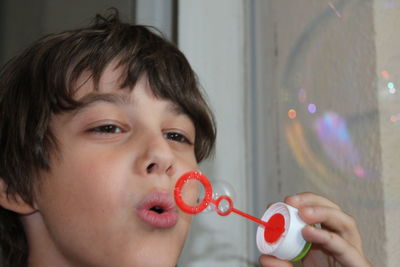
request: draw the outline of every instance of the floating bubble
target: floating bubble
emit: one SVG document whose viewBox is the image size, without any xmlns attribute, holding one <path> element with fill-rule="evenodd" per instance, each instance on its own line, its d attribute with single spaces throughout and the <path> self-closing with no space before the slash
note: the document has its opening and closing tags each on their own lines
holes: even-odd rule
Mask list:
<svg viewBox="0 0 400 267">
<path fill-rule="evenodd" d="M 226 181 L 224 180 L 217 180 L 212 183 L 213 191 L 212 198 L 215 200 L 222 196 L 227 196 L 231 198 L 234 202 L 236 199 L 236 193 L 232 185 Z M 224 212 L 228 210 L 229 208 L 229 203 L 226 201 L 221 201 L 220 206 L 219 204 L 219 209 Z M 206 211 L 215 211 L 215 205 L 212 204 L 207 207 Z"/>
<path fill-rule="evenodd" d="M 354 194 L 345 195 L 346 200 L 368 207 L 380 202 L 367 194 L 360 194 L 363 190 L 381 182 L 383 163 L 380 131 L 385 127 L 385 134 L 396 140 L 397 133 L 390 134 L 389 130 L 400 131 L 400 121 L 398 103 L 400 96 L 397 89 L 400 79 L 399 56 L 390 57 L 377 72 L 374 66 L 355 60 L 355 55 L 368 52 L 371 48 L 371 43 L 363 42 L 361 36 L 354 35 L 354 27 L 361 25 L 360 21 L 366 21 L 363 16 L 366 6 L 363 1 L 329 1 L 330 4 L 313 17 L 303 26 L 303 31 L 293 38 L 289 51 L 284 50 L 287 55 L 280 57 L 283 63 L 279 82 L 278 80 L 279 95 L 288 95 L 287 99 L 279 99 L 278 112 L 281 120 L 283 115 L 287 118 L 281 121 L 279 126 L 283 124 L 290 159 L 294 159 L 298 164 L 285 173 L 289 175 L 299 173 L 315 192 L 339 192 L 348 185 L 361 189 Z M 400 198 L 395 197 L 398 205 Z"/>
</svg>

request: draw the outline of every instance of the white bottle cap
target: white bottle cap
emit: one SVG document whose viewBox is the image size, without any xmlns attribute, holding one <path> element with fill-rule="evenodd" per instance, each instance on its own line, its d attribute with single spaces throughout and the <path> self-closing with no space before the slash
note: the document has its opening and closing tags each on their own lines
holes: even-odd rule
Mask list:
<svg viewBox="0 0 400 267">
<path fill-rule="evenodd" d="M 268 222 L 272 216 L 278 213 L 284 216 L 284 231 L 277 241 L 272 243 L 267 242 L 264 235 L 265 229 L 263 226 L 258 226 L 256 238 L 258 248 L 261 253 L 271 255 L 284 260 L 292 260 L 304 256 L 306 251 L 303 251 L 310 245 L 303 237 L 301 231 L 307 224 L 299 217 L 297 209 L 282 202 L 278 202 L 269 207 L 264 214 L 261 220 Z"/>
</svg>

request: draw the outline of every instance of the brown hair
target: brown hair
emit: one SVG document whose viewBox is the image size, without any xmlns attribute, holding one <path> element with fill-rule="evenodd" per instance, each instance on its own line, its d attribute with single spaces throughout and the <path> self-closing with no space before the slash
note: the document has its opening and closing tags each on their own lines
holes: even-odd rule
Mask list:
<svg viewBox="0 0 400 267">
<path fill-rule="evenodd" d="M 112 60 L 117 60 L 123 71 L 121 88 L 126 86 L 133 88 L 141 75 L 147 75 L 152 90 L 157 97 L 170 100 L 178 105 L 192 120 L 196 128 L 195 153 L 198 162 L 209 156 L 214 146 L 216 131 L 213 117 L 198 87 L 196 77 L 184 55 L 172 44 L 157 34 L 154 28 L 123 23 L 119 19 L 117 10 L 113 10 L 109 16 L 97 15 L 92 25 L 88 27 L 45 36 L 34 43 L 21 54 L 10 61 L 2 68 L 0 76 L 0 178 L 6 183 L 8 196 L 19 194 L 27 203 L 32 203 L 33 195 L 33 186 L 37 181 L 37 170 L 50 170 L 49 153 L 57 149 L 57 143 L 49 128 L 49 122 L 52 115 L 73 110 L 81 104 L 73 99 L 75 82 L 83 72 L 89 70 L 96 85 L 106 67 Z M 17 214 L 0 207 L 0 265 L 5 266 L 26 266 L 28 253 L 26 238 Z"/>
</svg>

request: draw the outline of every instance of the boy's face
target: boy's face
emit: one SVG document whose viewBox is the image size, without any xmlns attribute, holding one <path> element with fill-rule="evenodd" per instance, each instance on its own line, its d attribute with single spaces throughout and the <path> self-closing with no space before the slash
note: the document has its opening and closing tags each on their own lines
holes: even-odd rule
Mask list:
<svg viewBox="0 0 400 267">
<path fill-rule="evenodd" d="M 44 247 L 45 255 L 38 256 L 54 260 L 56 266 L 63 266 L 64 262 L 68 262 L 67 266 L 174 266 L 181 250 L 192 218 L 178 210 L 173 200 L 173 191 L 176 181 L 184 172 L 197 169 L 194 148 L 195 130 L 192 121 L 175 106 L 172 102 L 155 98 L 150 89 L 146 77 L 140 79 L 133 90 L 119 89 L 119 71 L 110 66 L 105 71 L 99 83 L 99 90 L 95 91 L 91 80 L 86 81 L 88 75 L 82 75 L 77 84 L 83 84 L 76 93 L 76 98 L 88 104 L 76 111 L 54 116 L 51 123 L 51 128 L 58 142 L 59 151 L 52 154 L 50 171 L 41 173 L 42 182 L 37 190 L 35 204 L 39 211 L 31 219 L 27 228 L 35 229 L 29 244 L 35 253 L 37 246 Z"/>
</svg>

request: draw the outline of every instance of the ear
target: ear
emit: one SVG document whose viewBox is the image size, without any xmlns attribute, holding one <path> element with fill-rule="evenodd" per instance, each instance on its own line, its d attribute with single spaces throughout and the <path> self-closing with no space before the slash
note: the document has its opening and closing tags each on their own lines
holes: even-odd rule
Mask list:
<svg viewBox="0 0 400 267">
<path fill-rule="evenodd" d="M 0 180 L 0 206 L 8 210 L 13 211 L 19 214 L 23 215 L 27 215 L 32 213 L 36 211 L 37 209 L 33 207 L 22 199 L 19 194 L 11 195 L 7 194 L 7 185 L 1 177 Z"/>
</svg>

